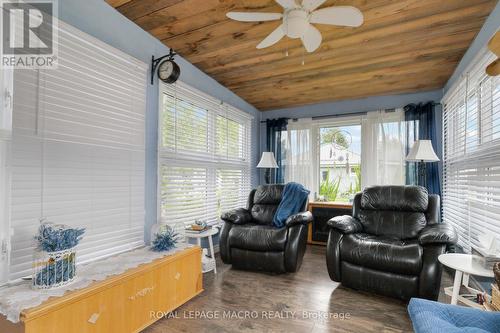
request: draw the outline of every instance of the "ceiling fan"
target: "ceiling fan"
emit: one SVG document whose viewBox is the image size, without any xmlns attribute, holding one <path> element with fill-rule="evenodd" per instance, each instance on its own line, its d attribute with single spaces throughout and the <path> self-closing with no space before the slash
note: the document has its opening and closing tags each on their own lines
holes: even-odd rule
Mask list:
<svg viewBox="0 0 500 333">
<path fill-rule="evenodd" d="M 270 21 L 282 19 L 283 23 L 257 45 L 258 50 L 275 44 L 285 36 L 287 36 L 293 39 L 300 38 L 305 48 L 309 52 L 313 52 L 320 46 L 322 39 L 321 33 L 313 24 L 324 24 L 340 26 L 357 27 L 362 25 L 364 20 L 363 15 L 360 10 L 355 7 L 349 6 L 335 6 L 318 9 L 326 0 L 274 0 L 285 9 L 283 13 L 243 12 L 229 12 L 225 15 L 231 19 L 244 22 L 251 22 Z"/>
</svg>

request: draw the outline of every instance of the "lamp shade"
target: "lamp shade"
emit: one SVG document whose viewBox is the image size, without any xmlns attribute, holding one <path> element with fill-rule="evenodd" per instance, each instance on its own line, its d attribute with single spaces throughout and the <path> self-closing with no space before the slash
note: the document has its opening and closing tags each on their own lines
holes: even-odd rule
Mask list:
<svg viewBox="0 0 500 333">
<path fill-rule="evenodd" d="M 262 155 L 261 159 L 257 166 L 257 168 L 278 168 L 278 166 L 273 153 L 271 152 L 263 152 Z"/>
<path fill-rule="evenodd" d="M 417 140 L 412 147 L 406 159 L 408 161 L 436 162 L 440 160 L 433 149 L 432 144 L 430 140 Z"/>
</svg>

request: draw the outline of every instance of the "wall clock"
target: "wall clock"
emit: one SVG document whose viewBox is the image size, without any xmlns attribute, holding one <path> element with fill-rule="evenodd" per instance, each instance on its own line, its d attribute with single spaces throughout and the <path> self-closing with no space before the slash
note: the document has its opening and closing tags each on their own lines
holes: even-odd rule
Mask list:
<svg viewBox="0 0 500 333">
<path fill-rule="evenodd" d="M 152 57 L 151 76 L 151 84 L 155 83 L 154 82 L 154 74 L 157 67 L 157 74 L 159 79 L 166 83 L 171 84 L 177 81 L 180 75 L 180 68 L 176 62 L 174 61 L 174 57 L 176 54 L 171 48 L 169 54 L 159 58 L 155 60 L 154 56 Z"/>
<path fill-rule="evenodd" d="M 166 83 L 170 84 L 176 82 L 180 75 L 180 69 L 178 65 L 172 60 L 169 59 L 169 60 L 162 61 L 158 67 L 158 71 L 157 71 L 159 79 Z"/>
</svg>

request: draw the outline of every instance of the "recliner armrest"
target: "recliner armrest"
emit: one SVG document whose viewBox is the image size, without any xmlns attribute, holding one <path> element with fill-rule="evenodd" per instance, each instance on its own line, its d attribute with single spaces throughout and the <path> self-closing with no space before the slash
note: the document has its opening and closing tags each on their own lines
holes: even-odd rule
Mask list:
<svg viewBox="0 0 500 333">
<path fill-rule="evenodd" d="M 240 225 L 249 223 L 252 221 L 252 217 L 250 213 L 247 209 L 241 208 L 237 208 L 239 209 L 235 209 L 225 212 L 221 215 L 221 219 L 226 222 L 227 222 Z"/>
<path fill-rule="evenodd" d="M 344 234 L 348 234 L 361 232 L 363 229 L 361 222 L 357 218 L 347 215 L 337 216 L 329 220 L 327 223 L 330 227 L 335 229 Z"/>
<path fill-rule="evenodd" d="M 302 212 L 297 214 L 292 215 L 287 218 L 285 222 L 285 226 L 289 227 L 295 225 L 301 224 L 306 225 L 311 222 L 312 222 L 313 218 L 311 212 L 307 211 L 306 212 Z"/>
<path fill-rule="evenodd" d="M 418 237 L 419 242 L 421 245 L 432 244 L 457 244 L 458 238 L 455 228 L 448 224 L 440 223 L 426 226 L 419 234 Z"/>
</svg>

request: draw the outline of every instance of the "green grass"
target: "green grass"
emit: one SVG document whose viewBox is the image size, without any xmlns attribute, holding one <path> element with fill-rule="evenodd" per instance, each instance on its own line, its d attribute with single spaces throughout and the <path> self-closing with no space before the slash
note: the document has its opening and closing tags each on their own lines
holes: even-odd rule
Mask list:
<svg viewBox="0 0 500 333">
<path fill-rule="evenodd" d="M 336 201 L 337 199 L 340 184 L 341 180 L 341 177 L 337 177 L 334 181 L 329 181 L 330 171 L 329 169 L 327 172 L 326 180 L 321 182 L 320 187 L 320 195 L 324 196 L 326 201 Z"/>
</svg>

